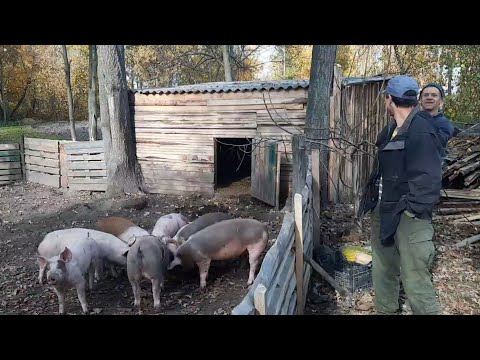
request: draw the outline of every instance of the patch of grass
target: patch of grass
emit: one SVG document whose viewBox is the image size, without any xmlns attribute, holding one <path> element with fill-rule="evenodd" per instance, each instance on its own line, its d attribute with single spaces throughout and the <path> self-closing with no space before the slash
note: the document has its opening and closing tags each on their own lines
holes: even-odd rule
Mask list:
<svg viewBox="0 0 480 360">
<path fill-rule="evenodd" d="M 22 136 L 34 138 L 38 138 L 59 140 L 62 139 L 60 136 L 43 133 L 38 131 L 34 129 L 30 126 L 9 126 L 7 127 L 0 127 L 0 143 L 16 143 L 21 142 Z"/>
</svg>

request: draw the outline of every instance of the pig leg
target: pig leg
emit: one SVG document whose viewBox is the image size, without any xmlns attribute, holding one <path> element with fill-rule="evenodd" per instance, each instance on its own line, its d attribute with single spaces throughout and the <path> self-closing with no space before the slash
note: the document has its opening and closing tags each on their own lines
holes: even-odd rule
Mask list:
<svg viewBox="0 0 480 360">
<path fill-rule="evenodd" d="M 153 279 L 151 280 L 152 284 L 152 289 L 154 301 L 154 308 L 155 310 L 159 310 L 160 308 L 160 296 L 162 285 L 160 280 L 158 279 Z"/>
<path fill-rule="evenodd" d="M 38 275 L 39 284 L 41 284 L 42 286 L 43 282 L 43 278 L 45 270 L 45 268 L 40 267 L 39 270 L 39 277 Z"/>
<path fill-rule="evenodd" d="M 88 274 L 89 280 L 89 290 L 91 291 L 93 288 L 94 284 L 94 280 L 95 274 L 94 276 L 96 269 L 95 271 L 95 267 L 92 263 L 89 268 Z"/>
<path fill-rule="evenodd" d="M 208 276 L 208 273 L 210 265 L 211 260 L 210 259 L 206 259 L 202 261 L 197 263 L 198 269 L 199 267 L 200 281 L 200 287 L 201 289 L 205 289 L 206 287 L 206 280 Z"/>
<path fill-rule="evenodd" d="M 59 290 L 55 287 L 53 288 L 58 298 L 59 305 L 59 309 L 58 311 L 61 315 L 65 314 L 65 299 L 64 292 Z"/>
<path fill-rule="evenodd" d="M 259 261 L 259 258 L 265 247 L 265 243 L 261 243 L 253 244 L 248 246 L 247 248 L 249 256 L 249 262 L 250 266 L 249 275 L 247 283 L 247 285 L 249 285 L 253 284 L 255 276 L 255 272 L 256 272 Z"/>
<path fill-rule="evenodd" d="M 96 264 L 95 269 L 95 279 L 97 282 L 100 281 L 103 276 L 104 270 L 104 266 L 103 261 L 100 261 Z"/>
<path fill-rule="evenodd" d="M 139 281 L 135 280 L 130 280 L 134 296 L 134 306 L 138 308 L 140 311 L 141 295 L 141 289 Z"/>
<path fill-rule="evenodd" d="M 118 274 L 115 269 L 115 264 L 112 263 L 110 267 L 111 273 L 114 278 L 117 278 L 118 276 Z"/>
<path fill-rule="evenodd" d="M 79 300 L 82 308 L 83 313 L 86 314 L 88 313 L 88 305 L 86 300 L 85 281 L 81 281 L 81 283 L 76 286 L 77 294 Z"/>
</svg>

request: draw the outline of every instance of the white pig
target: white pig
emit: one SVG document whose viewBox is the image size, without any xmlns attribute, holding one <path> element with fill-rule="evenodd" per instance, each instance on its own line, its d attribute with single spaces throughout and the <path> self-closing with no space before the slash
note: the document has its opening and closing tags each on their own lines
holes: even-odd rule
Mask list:
<svg viewBox="0 0 480 360">
<path fill-rule="evenodd" d="M 178 230 L 189 223 L 189 220 L 184 216 L 178 213 L 172 213 L 163 216 L 158 219 L 151 234 L 162 239 L 165 238 L 170 238 L 174 237 Z"/>
<path fill-rule="evenodd" d="M 182 227 L 175 235 L 173 239 L 180 245 L 185 241 L 193 234 L 215 223 L 225 220 L 233 219 L 233 216 L 227 213 L 219 212 L 205 214 L 199 217 L 190 223 Z"/>
<path fill-rule="evenodd" d="M 89 288 L 93 289 L 93 284 L 94 270 L 98 261 L 98 245 L 93 239 L 83 238 L 76 241 L 66 248 L 58 255 L 48 258 L 41 256 L 37 258 L 39 265 L 44 268 L 48 267 L 47 276 L 47 283 L 52 286 L 58 298 L 59 304 L 59 314 L 65 314 L 65 293 L 67 289 L 75 287 L 82 309 L 85 314 L 88 312 L 88 305 L 86 299 L 85 285 L 86 287 L 85 274 L 89 274 Z"/>
<path fill-rule="evenodd" d="M 47 258 L 47 259 L 59 254 L 65 247 L 69 247 L 74 243 L 85 238 L 95 240 L 98 246 L 99 253 L 98 255 L 101 260 L 109 262 L 112 266 L 112 275 L 116 275 L 112 264 L 114 264 L 126 267 L 126 258 L 129 246 L 113 235 L 103 232 L 95 230 L 83 228 L 71 228 L 69 229 L 64 229 L 51 232 L 46 235 L 38 247 L 38 255 Z M 39 264 L 39 283 L 43 283 L 45 268 Z M 100 278 L 101 262 L 98 262 L 95 273 L 97 280 Z"/>
<path fill-rule="evenodd" d="M 140 283 L 143 277 L 149 279 L 152 284 L 152 290 L 154 301 L 154 309 L 160 309 L 160 295 L 168 265 L 173 257 L 172 253 L 168 250 L 166 245 L 157 237 L 150 235 L 136 238 L 129 251 L 127 257 L 127 271 L 129 280 L 131 284 L 134 296 L 134 306 L 140 309 L 141 293 Z"/>
<path fill-rule="evenodd" d="M 186 242 L 179 246 L 175 254 L 174 260 L 170 263 L 169 268 L 170 269 L 177 265 L 182 265 L 187 268 L 192 268 L 195 264 L 198 266 L 200 275 L 200 286 L 202 289 L 206 287 L 206 281 L 211 260 L 225 260 L 235 258 L 239 256 L 246 250 L 248 251 L 250 267 L 249 276 L 247 283 L 249 286 L 253 283 L 260 256 L 267 245 L 268 239 L 268 232 L 264 224 L 254 219 L 232 219 L 218 222 L 203 229 L 190 236 Z"/>
</svg>

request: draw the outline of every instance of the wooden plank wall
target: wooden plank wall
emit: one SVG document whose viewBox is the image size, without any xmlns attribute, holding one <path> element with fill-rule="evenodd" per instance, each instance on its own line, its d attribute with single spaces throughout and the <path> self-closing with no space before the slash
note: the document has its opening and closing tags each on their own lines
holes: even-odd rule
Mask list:
<svg viewBox="0 0 480 360">
<path fill-rule="evenodd" d="M 59 188 L 60 186 L 60 174 L 59 151 L 59 141 L 57 140 L 40 139 L 32 138 L 24 138 L 25 164 L 25 175 L 26 181 L 31 182 L 38 183 Z"/>
<path fill-rule="evenodd" d="M 214 175 L 215 138 L 249 138 L 260 137 L 278 140 L 281 154 L 281 179 L 280 186 L 283 193 L 288 190 L 291 180 L 291 147 L 290 140 L 291 134 L 302 132 L 306 114 L 307 89 L 296 89 L 294 90 L 241 92 L 232 93 L 153 95 L 134 94 L 130 99 L 131 111 L 134 117 L 137 148 L 137 154 L 147 185 L 152 193 L 169 193 L 174 194 L 205 193 L 213 196 L 215 179 Z"/>
<path fill-rule="evenodd" d="M 302 287 L 300 292 L 303 298 L 300 303 L 304 306 L 311 277 L 311 267 L 305 262 L 299 264 L 293 251 L 296 238 L 295 227 L 303 229 L 302 243 L 304 252 L 311 258 L 313 251 L 313 233 L 312 178 L 311 168 L 307 173 L 306 182 L 300 197 L 301 207 L 301 216 L 294 217 L 294 213 L 287 212 L 284 217 L 281 230 L 274 244 L 268 251 L 264 258 L 258 274 L 252 286 L 242 302 L 232 310 L 232 315 L 291 315 L 302 312 L 297 310 L 297 302 L 298 284 L 296 266 L 304 267 L 300 277 Z M 262 304 L 262 309 L 255 305 Z M 264 299 L 257 300 L 261 295 Z"/>
<path fill-rule="evenodd" d="M 335 105 L 331 105 L 330 126 L 342 137 L 355 144 L 367 141 L 371 144 L 375 144 L 377 135 L 386 124 L 389 118 L 384 105 L 384 97 L 380 93 L 387 84 L 380 82 L 373 82 L 369 83 L 343 87 L 341 94 L 341 106 L 335 101 Z M 340 202 L 358 202 L 359 193 L 363 190 L 372 169 L 375 152 L 375 147 L 365 144 L 360 147 L 361 151 L 353 158 L 338 152 L 334 155 L 330 154 L 329 167 L 338 191 L 330 189 L 330 199 L 333 203 Z M 336 144 L 344 151 L 351 153 L 354 148 L 344 142 Z M 356 182 L 352 182 L 355 176 Z"/>
<path fill-rule="evenodd" d="M 20 147 L 18 143 L 11 144 L 0 144 L 0 185 L 10 184 L 15 181 L 22 179 L 22 165 L 20 153 Z"/>
<path fill-rule="evenodd" d="M 67 169 L 62 169 L 62 173 L 66 173 L 67 179 L 61 186 L 67 185 L 70 189 L 75 190 L 100 191 L 106 191 L 107 185 L 107 179 L 105 158 L 103 140 L 99 141 L 67 142 L 62 145 L 64 147 L 65 159 L 62 163 L 62 167 Z"/>
</svg>

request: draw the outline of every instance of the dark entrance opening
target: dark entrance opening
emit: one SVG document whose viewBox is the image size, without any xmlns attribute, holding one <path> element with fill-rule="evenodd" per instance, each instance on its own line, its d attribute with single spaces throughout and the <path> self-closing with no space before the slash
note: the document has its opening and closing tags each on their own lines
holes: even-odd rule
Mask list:
<svg viewBox="0 0 480 360">
<path fill-rule="evenodd" d="M 227 187 L 233 183 L 249 177 L 251 176 L 251 152 L 252 150 L 251 139 L 243 138 L 216 138 L 215 161 L 215 183 L 217 187 Z"/>
</svg>

